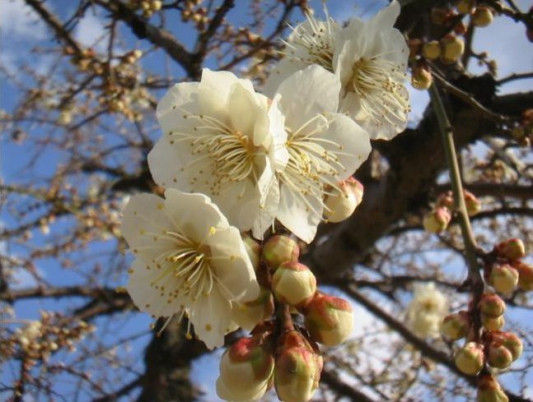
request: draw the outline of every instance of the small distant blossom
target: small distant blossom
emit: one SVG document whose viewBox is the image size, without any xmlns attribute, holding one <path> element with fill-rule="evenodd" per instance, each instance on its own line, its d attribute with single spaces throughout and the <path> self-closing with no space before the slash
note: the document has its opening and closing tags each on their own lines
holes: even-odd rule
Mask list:
<svg viewBox="0 0 533 402">
<path fill-rule="evenodd" d="M 339 111 L 351 117 L 368 132 L 372 139 L 390 139 L 405 129 L 409 110 L 409 96 L 404 83 L 407 77 L 406 73 L 409 51 L 405 38 L 393 25 L 400 12 L 400 4 L 395 0 L 368 22 L 355 18 L 342 28 L 329 18 L 324 22 L 309 16 L 307 21 L 297 26 L 287 40 L 284 57 L 273 71 L 266 86 L 266 93 L 271 94 L 283 79 L 297 70 L 313 64 L 317 64 L 337 75 L 341 82 L 339 93 Z"/>
<path fill-rule="evenodd" d="M 224 335 L 240 326 L 238 315 L 234 314 L 234 304 L 257 299 L 259 288 L 253 268 L 238 230 L 230 225 L 219 209 L 205 195 L 184 193 L 174 189 L 166 189 L 164 200 L 154 195 L 142 194 L 133 196 L 124 212 L 124 218 L 121 230 L 136 258 L 132 268 L 127 288 L 134 302 L 140 309 L 157 317 L 188 316 L 199 338 L 210 348 L 223 345 Z"/>
<path fill-rule="evenodd" d="M 164 133 L 148 157 L 149 167 L 155 181 L 163 187 L 206 194 L 216 203 L 232 225 L 243 231 L 252 229 L 255 237 L 260 237 L 272 222 L 278 203 L 278 193 L 269 189 L 277 187 L 275 170 L 283 168 L 286 158 L 286 151 L 283 145 L 286 139 L 286 134 L 283 128 L 283 118 L 277 109 L 276 104 L 263 95 L 256 93 L 250 81 L 237 78 L 234 74 L 222 71 L 216 72 L 204 69 L 200 83 L 180 83 L 171 88 L 158 105 L 157 116 Z"/>
<path fill-rule="evenodd" d="M 282 82 L 274 95 L 274 99 L 279 99 L 279 107 L 283 115 L 287 134 L 286 147 L 288 151 L 288 159 L 284 168 L 276 171 L 280 187 L 280 202 L 276 216 L 279 221 L 294 234 L 304 241 L 309 243 L 314 238 L 318 224 L 322 221 L 327 188 L 337 188 L 339 183 L 352 175 L 355 171 L 368 157 L 371 149 L 368 133 L 352 120 L 343 114 L 337 113 L 340 84 L 336 76 L 315 64 L 295 73 Z"/>
<path fill-rule="evenodd" d="M 408 324 L 413 331 L 420 336 L 434 338 L 439 336 L 442 322 L 448 311 L 448 302 L 445 295 L 437 289 L 433 281 L 425 284 L 415 284 L 413 298 L 407 309 L 407 320 Z"/>
</svg>

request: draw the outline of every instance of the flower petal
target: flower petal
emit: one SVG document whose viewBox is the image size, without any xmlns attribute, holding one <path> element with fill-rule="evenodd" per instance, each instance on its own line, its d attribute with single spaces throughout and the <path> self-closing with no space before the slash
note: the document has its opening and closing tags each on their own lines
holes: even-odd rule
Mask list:
<svg viewBox="0 0 533 402">
<path fill-rule="evenodd" d="M 175 287 L 172 282 L 176 281 L 173 275 L 168 275 L 160 285 L 153 286 L 153 282 L 155 282 L 162 272 L 146 265 L 136 258 L 132 266 L 127 287 L 128 292 L 134 303 L 140 310 L 148 313 L 156 317 L 169 317 L 175 314 L 181 313 L 183 306 L 179 299 L 173 298 L 170 294 Z"/>
<path fill-rule="evenodd" d="M 210 235 L 213 230 L 224 229 L 229 227 L 228 220 L 221 212 L 218 206 L 211 201 L 206 195 L 197 193 L 189 194 L 175 189 L 167 189 L 165 192 L 165 207 L 168 212 L 168 219 L 172 221 L 175 228 L 179 229 L 180 232 L 186 234 L 189 239 L 198 242 L 202 242 Z"/>
<path fill-rule="evenodd" d="M 277 218 L 283 225 L 299 238 L 307 243 L 312 241 L 316 234 L 317 227 L 321 220 L 323 211 L 322 196 L 321 192 L 315 196 L 306 196 L 292 190 L 286 185 L 281 185 L 280 205 Z"/>
<path fill-rule="evenodd" d="M 230 300 L 247 301 L 242 298 L 245 294 L 247 299 L 252 300 L 258 296 L 259 288 L 253 267 L 245 248 L 238 230 L 232 226 L 226 229 L 219 230 L 208 238 L 205 243 L 209 247 L 211 254 L 209 262 L 217 278 L 217 282 L 226 292 L 225 296 Z"/>
<path fill-rule="evenodd" d="M 172 87 L 165 95 L 157 105 L 156 115 L 164 133 L 187 126 L 191 124 L 183 119 L 184 112 L 198 114 L 200 109 L 197 104 L 198 88 L 199 83 L 179 83 Z"/>
<path fill-rule="evenodd" d="M 280 103 L 280 107 L 285 117 L 285 126 L 295 131 L 316 115 L 337 111 L 340 88 L 340 83 L 335 75 L 316 65 L 313 65 L 295 73 L 282 82 L 278 89 L 277 93 L 281 95 Z"/>
<path fill-rule="evenodd" d="M 196 334 L 206 345 L 210 349 L 224 345 L 224 335 L 230 332 L 233 327 L 231 317 L 231 303 L 221 294 L 217 288 L 214 288 L 212 292 L 207 296 L 200 297 L 189 310 L 189 319 L 194 326 L 194 330 Z"/>
</svg>

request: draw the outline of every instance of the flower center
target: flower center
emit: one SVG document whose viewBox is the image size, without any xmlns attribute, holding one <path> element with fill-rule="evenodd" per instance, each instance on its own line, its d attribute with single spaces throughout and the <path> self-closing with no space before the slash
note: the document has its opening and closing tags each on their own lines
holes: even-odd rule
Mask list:
<svg viewBox="0 0 533 402">
<path fill-rule="evenodd" d="M 398 120 L 403 121 L 404 115 L 408 113 L 410 108 L 407 91 L 403 85 L 406 75 L 403 65 L 386 59 L 380 55 L 369 58 L 362 58 L 353 64 L 352 71 L 352 76 L 345 87 L 345 92 L 352 92 L 358 95 L 362 110 L 374 120 L 378 122 L 384 120 L 398 127 Z"/>
<path fill-rule="evenodd" d="M 244 181 L 250 179 L 257 181 L 256 167 L 254 162 L 255 156 L 259 154 L 259 148 L 254 145 L 249 137 L 243 133 L 230 127 L 224 122 L 212 116 L 204 115 L 183 114 L 183 118 L 192 120 L 197 123 L 192 128 L 192 132 L 170 132 L 171 139 L 170 143 L 185 142 L 191 147 L 191 154 L 196 156 L 179 170 L 184 171 L 200 163 L 204 165 L 207 163 L 210 167 L 210 176 L 207 181 L 202 182 L 201 178 L 206 172 L 199 168 L 197 176 L 193 174 L 189 184 L 193 187 L 198 186 L 197 191 L 204 192 L 207 185 L 209 193 L 216 196 L 227 184 L 241 182 L 243 193 L 245 188 Z"/>
<path fill-rule="evenodd" d="M 191 297 L 193 301 L 197 300 L 200 296 L 206 296 L 210 294 L 218 280 L 209 263 L 211 257 L 209 247 L 192 241 L 182 234 L 176 231 L 165 230 L 158 240 L 171 242 L 173 245 L 153 259 L 156 267 L 161 272 L 151 281 L 150 285 L 161 292 L 161 296 L 167 296 L 167 302 L 170 303 L 178 297 Z M 170 274 L 177 279 L 175 288 L 171 290 L 165 291 L 165 280 Z"/>
<path fill-rule="evenodd" d="M 339 156 L 345 154 L 342 146 L 330 140 L 317 136 L 327 128 L 328 123 L 326 117 L 318 115 L 312 118 L 295 131 L 288 130 L 289 138 L 286 144 L 289 154 L 288 162 L 285 168 L 279 175 L 281 183 L 287 186 L 305 202 L 309 210 L 319 213 L 309 202 L 306 197 L 310 196 L 320 200 L 324 207 L 325 188 L 331 188 L 338 189 L 338 176 L 346 170 L 340 161 Z"/>
<path fill-rule="evenodd" d="M 294 37 L 291 40 L 291 42 L 283 41 L 289 50 L 282 52 L 286 57 L 309 65 L 313 64 L 317 64 L 329 71 L 333 73 L 333 67 L 332 63 L 333 57 L 333 39 L 332 24 L 335 23 L 328 18 L 327 22 L 318 21 L 308 14 L 307 18 L 310 30 L 303 27 L 293 28 Z M 301 50 L 305 50 L 303 56 Z"/>
</svg>

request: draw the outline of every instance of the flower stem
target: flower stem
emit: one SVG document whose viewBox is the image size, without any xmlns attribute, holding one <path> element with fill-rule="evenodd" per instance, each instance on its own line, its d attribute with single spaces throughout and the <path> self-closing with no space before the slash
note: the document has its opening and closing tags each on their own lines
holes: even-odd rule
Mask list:
<svg viewBox="0 0 533 402">
<path fill-rule="evenodd" d="M 458 214 L 461 231 L 464 243 L 465 255 L 468 268 L 468 276 L 466 282 L 473 291 L 473 309 L 475 310 L 484 289 L 484 282 L 480 273 L 477 257 L 477 245 L 473 234 L 464 199 L 464 193 L 454 141 L 453 134 L 453 129 L 448 118 L 436 85 L 434 83 L 429 90 L 430 97 L 432 106 L 436 116 L 440 132 L 442 136 L 451 183 L 454 196 L 455 209 Z M 475 337 L 478 341 L 480 324 L 476 318 L 474 328 L 476 333 Z M 473 316 L 479 316 L 477 313 Z"/>
</svg>

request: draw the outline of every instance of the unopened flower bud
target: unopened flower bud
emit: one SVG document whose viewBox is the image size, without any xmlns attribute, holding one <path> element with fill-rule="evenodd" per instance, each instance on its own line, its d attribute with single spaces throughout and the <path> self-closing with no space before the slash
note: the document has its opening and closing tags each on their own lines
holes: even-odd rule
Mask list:
<svg viewBox="0 0 533 402">
<path fill-rule="evenodd" d="M 469 191 L 465 191 L 464 194 L 464 199 L 468 216 L 474 216 L 478 214 L 481 210 L 482 208 L 481 203 L 477 197 Z"/>
<path fill-rule="evenodd" d="M 513 361 L 518 359 L 521 355 L 523 351 L 523 346 L 522 342 L 515 333 L 507 332 L 496 332 L 491 335 L 492 337 L 492 342 L 499 343 L 506 347 L 511 353 L 513 358 Z"/>
<path fill-rule="evenodd" d="M 344 220 L 351 216 L 354 211 L 361 202 L 363 195 L 363 186 L 359 181 L 352 177 L 351 177 L 342 182 L 338 183 L 338 187 L 330 190 L 331 194 L 326 196 L 324 214 L 326 219 L 330 222 L 336 223 Z"/>
<path fill-rule="evenodd" d="M 505 311 L 506 306 L 504 300 L 496 294 L 492 293 L 486 293 L 482 295 L 479 305 L 481 312 L 486 315 L 492 317 L 498 317 L 502 315 Z"/>
<path fill-rule="evenodd" d="M 484 354 L 481 346 L 474 342 L 468 342 L 465 346 L 457 351 L 455 355 L 455 363 L 458 369 L 462 372 L 468 375 L 477 375 L 481 370 L 483 366 L 484 362 Z"/>
<path fill-rule="evenodd" d="M 318 387 L 322 366 L 322 358 L 318 355 L 308 346 L 290 346 L 286 344 L 281 347 L 275 363 L 274 380 L 276 391 L 280 400 L 287 402 L 302 402 L 310 400 Z"/>
<path fill-rule="evenodd" d="M 429 213 L 424 217 L 423 224 L 424 228 L 429 232 L 434 233 L 439 233 L 445 230 L 451 220 L 451 215 L 448 208 L 442 207 L 438 207 Z"/>
<path fill-rule="evenodd" d="M 512 266 L 518 271 L 519 277 L 518 285 L 522 290 L 529 291 L 533 290 L 533 266 L 520 261 L 513 261 Z"/>
<path fill-rule="evenodd" d="M 413 87 L 417 89 L 424 90 L 428 89 L 432 83 L 432 75 L 430 71 L 426 68 L 422 67 L 418 67 L 413 69 L 412 79 L 411 82 Z"/>
<path fill-rule="evenodd" d="M 518 271 L 508 264 L 495 264 L 492 268 L 489 278 L 489 283 L 498 293 L 507 294 L 511 293 L 515 288 L 518 283 L 519 276 Z"/>
<path fill-rule="evenodd" d="M 263 257 L 265 261 L 270 268 L 275 269 L 284 262 L 288 261 L 292 262 L 298 260 L 299 254 L 299 248 L 295 240 L 287 236 L 281 235 L 277 235 L 270 238 L 263 247 Z"/>
<path fill-rule="evenodd" d="M 436 206 L 439 207 L 445 207 L 449 209 L 450 211 L 454 209 L 454 199 L 453 192 L 451 191 L 447 191 L 447 192 L 440 194 L 438 198 L 437 199 Z"/>
<path fill-rule="evenodd" d="M 501 369 L 504 369 L 510 366 L 513 361 L 513 356 L 510 350 L 500 343 L 496 342 L 490 342 L 488 349 L 487 358 L 487 362 L 490 366 Z"/>
<path fill-rule="evenodd" d="M 508 397 L 502 389 L 500 385 L 497 381 L 491 374 L 481 376 L 478 381 L 478 385 L 477 402 L 508 402 Z"/>
<path fill-rule="evenodd" d="M 474 9 L 476 4 L 476 0 L 460 0 L 456 3 L 456 7 L 459 13 L 464 14 L 470 14 Z"/>
<path fill-rule="evenodd" d="M 346 340 L 351 334 L 353 330 L 353 311 L 351 305 L 346 300 L 317 292 L 314 297 L 304 310 L 305 320 L 305 325 L 312 339 L 325 345 L 330 346 L 335 346 L 340 344 Z"/>
<path fill-rule="evenodd" d="M 517 238 L 511 238 L 500 243 L 496 245 L 494 249 L 498 257 L 511 260 L 512 261 L 522 258 L 526 255 L 525 248 L 524 244 L 521 239 Z"/>
<path fill-rule="evenodd" d="M 454 35 L 450 34 L 442 38 L 440 42 L 442 47 L 441 60 L 445 63 L 451 64 L 458 60 L 463 54 L 465 45 L 463 40 Z"/>
<path fill-rule="evenodd" d="M 313 273 L 306 265 L 296 262 L 284 262 L 275 271 L 272 278 L 272 289 L 277 299 L 283 303 L 293 306 L 303 306 L 309 303 L 315 294 L 317 287 L 316 279 Z"/>
<path fill-rule="evenodd" d="M 462 338 L 467 335 L 470 323 L 469 315 L 467 311 L 460 311 L 457 313 L 449 314 L 444 318 L 443 323 L 441 329 L 442 334 L 447 338 L 453 340 L 457 340 Z"/>
<path fill-rule="evenodd" d="M 434 60 L 440 57 L 441 51 L 441 47 L 439 42 L 435 40 L 433 40 L 424 44 L 422 49 L 422 53 L 425 58 L 430 60 Z"/>
<path fill-rule="evenodd" d="M 255 271 L 257 272 L 259 266 L 261 253 L 261 248 L 260 244 L 253 239 L 253 238 L 248 235 L 243 234 L 242 239 L 247 253 L 253 266 Z"/>
<path fill-rule="evenodd" d="M 481 321 L 484 328 L 490 331 L 495 331 L 499 330 L 504 326 L 505 322 L 504 316 L 502 315 L 497 317 L 493 317 L 483 314 L 481 316 Z"/>
<path fill-rule="evenodd" d="M 241 338 L 227 350 L 222 357 L 220 364 L 220 375 L 217 380 L 216 387 L 217 393 L 220 398 L 233 401 L 241 401 L 256 400 L 262 397 L 268 388 L 274 368 L 274 360 L 273 355 L 254 338 Z"/>
<path fill-rule="evenodd" d="M 474 25 L 478 27 L 485 27 L 491 24 L 493 20 L 493 14 L 492 10 L 488 7 L 484 6 L 479 6 L 471 16 L 471 20 Z"/>
</svg>

